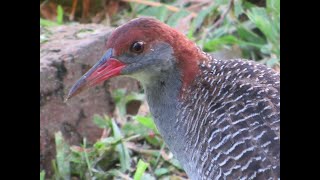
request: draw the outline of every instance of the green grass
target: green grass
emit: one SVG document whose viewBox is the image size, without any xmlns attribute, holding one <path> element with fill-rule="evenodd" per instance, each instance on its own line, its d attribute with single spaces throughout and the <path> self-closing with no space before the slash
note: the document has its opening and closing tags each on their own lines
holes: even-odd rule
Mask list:
<svg viewBox="0 0 320 180">
<path fill-rule="evenodd" d="M 145 171 L 149 165 L 142 160 L 140 159 L 138 162 L 135 174 L 134 175 L 134 180 L 140 180 L 142 177 Z"/>
<path fill-rule="evenodd" d="M 41 18 L 40 19 L 40 26 L 47 27 L 62 25 L 63 23 L 64 12 L 62 7 L 63 6 L 59 5 L 57 7 L 57 12 L 56 21 L 52 21 Z"/>
<path fill-rule="evenodd" d="M 235 0 L 231 4 L 229 0 L 215 0 L 210 6 L 206 7 L 199 11 L 197 16 L 190 21 L 186 21 L 188 29 L 186 35 L 192 40 L 196 41 L 205 52 L 215 52 L 225 48 L 229 48 L 232 46 L 239 46 L 242 52 L 244 58 L 259 61 L 271 67 L 275 65 L 280 65 L 280 0 L 266 0 L 266 7 L 259 7 L 244 0 Z M 131 3 L 132 18 L 143 15 L 144 16 L 152 16 L 164 22 L 173 27 L 178 27 L 179 22 L 184 21 L 189 16 L 191 12 L 187 10 L 187 5 L 183 4 L 178 8 L 182 9 L 178 12 L 174 12 L 170 11 L 163 6 L 157 7 L 151 7 L 141 4 Z M 168 5 L 175 5 L 175 0 L 172 3 Z"/>
<path fill-rule="evenodd" d="M 92 120 L 96 126 L 104 130 L 104 135 L 94 143 L 89 144 L 85 138 L 80 146 L 71 145 L 66 142 L 60 132 L 55 133 L 56 153 L 56 157 L 51 163 L 55 174 L 50 178 L 55 180 L 64 179 L 69 179 L 72 177 L 76 177 L 80 179 L 95 179 L 102 180 L 114 177 L 122 179 L 131 179 L 138 180 L 149 179 L 174 178 L 178 179 L 185 175 L 178 161 L 174 159 L 162 140 L 150 115 L 143 116 L 139 115 L 131 116 L 126 113 L 126 104 L 133 100 L 145 101 L 143 94 L 135 93 L 127 93 L 124 89 L 113 91 L 112 95 L 116 100 L 116 112 L 120 112 L 119 109 L 123 109 L 125 116 L 116 115 L 115 118 L 104 115 L 104 116 L 95 115 Z M 44 177 L 45 171 L 40 172 L 40 179 Z"/>
<path fill-rule="evenodd" d="M 40 172 L 40 180 L 45 180 L 45 171 L 44 170 Z"/>
</svg>

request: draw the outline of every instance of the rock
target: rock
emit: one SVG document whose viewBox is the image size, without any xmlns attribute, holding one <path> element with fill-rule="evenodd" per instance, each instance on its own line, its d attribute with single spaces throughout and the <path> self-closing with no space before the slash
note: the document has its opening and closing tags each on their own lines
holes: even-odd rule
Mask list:
<svg viewBox="0 0 320 180">
<path fill-rule="evenodd" d="M 93 143 L 101 136 L 102 130 L 92 123 L 92 118 L 94 114 L 106 114 L 111 115 L 115 108 L 114 103 L 111 97 L 111 90 L 119 88 L 126 88 L 130 91 L 139 89 L 137 81 L 129 78 L 115 78 L 110 81 L 105 82 L 104 84 L 88 90 L 71 99 L 66 103 L 64 103 L 64 98 L 71 87 L 89 68 L 97 62 L 104 53 L 106 39 L 112 30 L 111 28 L 100 25 L 89 24 L 83 25 L 75 24 L 77 25 L 69 25 L 50 28 L 45 31 L 41 31 L 47 39 L 40 47 L 40 168 L 45 170 L 49 177 L 51 173 L 51 160 L 55 158 L 54 133 L 58 131 L 62 132 L 65 139 L 71 145 L 79 145 L 85 136 L 89 142 Z"/>
</svg>

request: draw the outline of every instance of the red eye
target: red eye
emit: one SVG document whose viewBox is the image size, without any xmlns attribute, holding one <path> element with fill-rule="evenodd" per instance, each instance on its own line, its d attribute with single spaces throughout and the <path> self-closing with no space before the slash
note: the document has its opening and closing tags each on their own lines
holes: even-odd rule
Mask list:
<svg viewBox="0 0 320 180">
<path fill-rule="evenodd" d="M 134 42 L 131 46 L 130 51 L 134 53 L 142 53 L 144 49 L 144 43 L 141 41 L 137 41 L 139 42 Z"/>
</svg>

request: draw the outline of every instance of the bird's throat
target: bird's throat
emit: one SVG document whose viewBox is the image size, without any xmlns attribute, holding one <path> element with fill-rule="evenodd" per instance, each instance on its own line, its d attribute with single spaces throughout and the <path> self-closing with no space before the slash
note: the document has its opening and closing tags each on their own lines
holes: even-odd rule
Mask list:
<svg viewBox="0 0 320 180">
<path fill-rule="evenodd" d="M 153 117 L 155 121 L 157 127 L 165 141 L 175 156 L 181 147 L 183 140 L 183 132 L 178 131 L 176 125 L 176 119 L 180 103 L 178 98 L 182 87 L 181 73 L 175 69 L 169 71 L 164 73 L 152 79 L 152 83 L 144 84 L 144 87 L 146 92 L 148 104 Z"/>
</svg>

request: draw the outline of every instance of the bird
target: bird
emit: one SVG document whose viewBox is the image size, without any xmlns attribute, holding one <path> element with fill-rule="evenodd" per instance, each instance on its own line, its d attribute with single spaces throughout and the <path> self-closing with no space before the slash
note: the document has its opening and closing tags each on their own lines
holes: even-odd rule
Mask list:
<svg viewBox="0 0 320 180">
<path fill-rule="evenodd" d="M 137 79 L 142 85 L 146 94 L 146 99 L 157 128 L 162 136 L 169 149 L 180 163 L 190 179 L 195 180 L 218 179 L 280 179 L 280 73 L 266 66 L 255 61 L 243 59 L 233 59 L 223 60 L 217 59 L 202 51 L 198 46 L 179 31 L 154 18 L 146 17 L 141 17 L 129 21 L 115 29 L 107 39 L 105 52 L 101 59 L 72 86 L 67 97 L 69 99 L 83 91 L 116 76 L 127 76 Z"/>
</svg>

